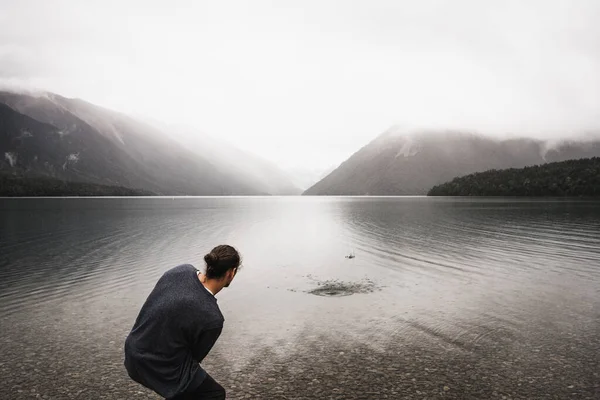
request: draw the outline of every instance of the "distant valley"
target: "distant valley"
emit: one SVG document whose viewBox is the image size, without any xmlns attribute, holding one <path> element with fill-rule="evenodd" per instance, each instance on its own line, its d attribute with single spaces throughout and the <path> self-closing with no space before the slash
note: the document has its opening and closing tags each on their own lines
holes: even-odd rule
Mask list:
<svg viewBox="0 0 600 400">
<path fill-rule="evenodd" d="M 442 130 L 410 130 L 394 127 L 378 136 L 338 166 L 325 169 L 308 166 L 285 171 L 271 162 L 249 153 L 224 140 L 189 127 L 146 121 L 94 105 L 79 99 L 70 99 L 52 93 L 26 94 L 0 91 L 0 174 L 11 177 L 11 186 L 19 179 L 45 178 L 62 181 L 131 189 L 138 193 L 165 195 L 300 195 L 315 195 L 424 195 L 433 187 L 461 176 L 493 169 L 519 168 L 552 162 L 600 156 L 600 140 L 566 140 L 554 142 L 523 138 L 500 140 L 469 132 Z M 20 193 L 31 187 L 31 182 L 51 182 L 30 180 L 19 187 Z M 93 189 L 87 185 L 87 193 L 108 193 L 108 189 Z"/>
</svg>

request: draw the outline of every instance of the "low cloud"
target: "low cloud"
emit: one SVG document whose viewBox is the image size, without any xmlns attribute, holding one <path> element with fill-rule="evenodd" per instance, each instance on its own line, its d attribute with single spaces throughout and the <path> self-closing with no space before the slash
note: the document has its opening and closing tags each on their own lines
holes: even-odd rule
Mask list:
<svg viewBox="0 0 600 400">
<path fill-rule="evenodd" d="M 443 129 L 464 129 L 498 137 L 529 136 L 540 138 L 594 137 L 600 128 L 600 1 L 577 0 L 480 2 L 467 0 L 403 2 L 391 1 L 256 1 L 207 2 L 185 1 L 57 1 L 13 0 L 0 4 L 0 87 L 13 90 L 50 90 L 69 97 L 80 97 L 97 104 L 174 123 L 184 123 L 229 140 L 283 166 L 316 165 L 323 167 L 339 162 L 392 125 L 399 123 Z"/>
</svg>

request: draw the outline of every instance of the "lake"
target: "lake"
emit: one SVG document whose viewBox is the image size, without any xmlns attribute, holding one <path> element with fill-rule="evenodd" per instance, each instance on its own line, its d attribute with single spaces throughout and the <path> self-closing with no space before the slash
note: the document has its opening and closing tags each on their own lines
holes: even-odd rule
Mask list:
<svg viewBox="0 0 600 400">
<path fill-rule="evenodd" d="M 548 199 L 373 197 L 234 197 L 230 198 L 138 198 L 0 199 L 0 399 L 124 399 L 159 398 L 128 379 L 122 363 L 122 345 L 144 300 L 164 271 L 183 262 L 203 267 L 203 257 L 215 244 L 234 244 L 243 255 L 243 266 L 231 286 L 216 296 L 226 321 L 223 334 L 204 363 L 205 369 L 228 390 L 228 399 L 410 399 L 441 398 L 600 399 L 600 201 Z"/>
</svg>

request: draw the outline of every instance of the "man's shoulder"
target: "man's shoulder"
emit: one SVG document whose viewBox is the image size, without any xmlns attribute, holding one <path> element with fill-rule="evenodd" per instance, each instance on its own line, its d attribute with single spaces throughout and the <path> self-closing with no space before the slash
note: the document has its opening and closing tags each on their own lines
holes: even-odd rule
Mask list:
<svg viewBox="0 0 600 400">
<path fill-rule="evenodd" d="M 174 298 L 183 299 L 186 292 L 189 292 L 185 288 L 190 286 L 191 278 L 195 273 L 196 268 L 189 264 L 183 264 L 166 270 L 158 281 L 155 288 L 159 292 L 167 292 L 172 293 L 175 287 L 179 295 Z"/>
<path fill-rule="evenodd" d="M 193 265 L 189 264 L 182 264 L 175 267 L 173 267 L 168 270 L 164 272 L 163 276 L 166 277 L 179 275 L 186 274 L 192 271 L 196 271 L 197 270 Z"/>
</svg>

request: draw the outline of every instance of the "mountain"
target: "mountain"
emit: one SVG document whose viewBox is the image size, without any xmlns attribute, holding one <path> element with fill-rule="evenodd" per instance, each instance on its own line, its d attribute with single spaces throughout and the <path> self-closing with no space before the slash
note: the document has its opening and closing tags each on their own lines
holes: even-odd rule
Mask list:
<svg viewBox="0 0 600 400">
<path fill-rule="evenodd" d="M 430 188 L 460 176 L 492 169 L 517 168 L 549 162 L 600 156 L 600 141 L 579 142 L 575 141 L 565 141 L 551 145 L 547 142 L 531 139 L 520 139 L 498 140 L 475 134 L 456 131 L 407 131 L 397 127 L 393 127 L 359 150 L 326 177 L 304 192 L 305 195 L 422 195 L 427 193 Z"/>
<path fill-rule="evenodd" d="M 4 104 L 0 104 L 0 164 L 0 170 L 4 172 L 10 172 L 16 175 L 35 176 L 46 176 L 71 181 L 80 181 L 101 184 L 113 184 L 120 183 L 124 186 L 133 187 L 137 186 L 124 173 L 127 166 L 112 156 L 118 152 L 109 141 L 92 131 L 90 127 L 84 126 L 76 128 L 71 131 L 62 130 L 53 125 L 39 121 L 18 112 Z"/>
<path fill-rule="evenodd" d="M 236 169 L 210 158 L 210 150 L 191 151 L 161 130 L 123 114 L 97 106 L 79 99 L 70 99 L 51 93 L 37 95 L 0 92 L 0 172 L 26 176 L 45 176 L 63 180 L 140 189 L 167 195 L 267 195 L 273 193 L 247 179 Z"/>
</svg>

